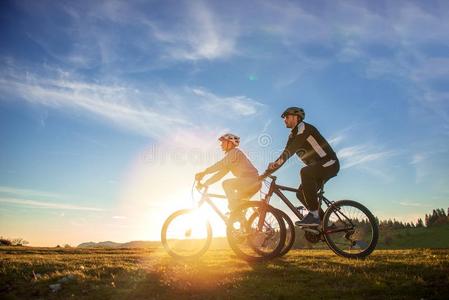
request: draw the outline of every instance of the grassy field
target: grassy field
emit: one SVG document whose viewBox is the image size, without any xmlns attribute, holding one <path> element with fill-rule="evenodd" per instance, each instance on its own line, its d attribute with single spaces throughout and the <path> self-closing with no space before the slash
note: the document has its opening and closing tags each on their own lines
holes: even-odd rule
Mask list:
<svg viewBox="0 0 449 300">
<path fill-rule="evenodd" d="M 27 299 L 31 298 L 52 299 L 178 299 L 182 298 L 201 299 L 246 299 L 250 298 L 267 299 L 358 299 L 362 298 L 375 299 L 387 298 L 392 299 L 449 299 L 449 250 L 376 250 L 368 259 L 356 261 L 338 257 L 328 250 L 293 250 L 284 257 L 266 263 L 250 264 L 236 258 L 230 250 L 211 250 L 200 260 L 188 263 L 173 261 L 161 248 L 145 249 L 76 249 L 30 248 L 25 247 L 9 248 L 2 247 L 0 251 L 0 299 Z"/>
<path fill-rule="evenodd" d="M 376 249 L 390 250 L 395 249 L 407 249 L 426 248 L 439 249 L 437 248 L 449 249 L 449 224 L 447 225 L 417 228 L 385 229 L 380 230 L 379 239 Z M 304 248 L 327 249 L 327 245 L 323 243 L 311 244 L 305 240 L 303 230 L 297 229 L 296 235 L 295 248 Z"/>
<path fill-rule="evenodd" d="M 424 227 L 420 228 L 410 228 L 391 230 L 384 230 L 380 232 L 380 238 L 377 248 L 398 249 L 423 248 L 449 248 L 449 228 L 448 224 L 443 226 L 435 226 L 427 228 Z"/>
</svg>

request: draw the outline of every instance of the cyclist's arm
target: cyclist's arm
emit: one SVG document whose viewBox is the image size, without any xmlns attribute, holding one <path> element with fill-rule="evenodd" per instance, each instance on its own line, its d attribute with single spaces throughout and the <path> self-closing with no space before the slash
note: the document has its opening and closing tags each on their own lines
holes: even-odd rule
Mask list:
<svg viewBox="0 0 449 300">
<path fill-rule="evenodd" d="M 226 157 L 225 157 L 211 166 L 205 169 L 203 172 L 205 174 L 216 173 L 214 172 L 220 171 L 226 169 L 227 164 L 226 161 Z"/>
<path fill-rule="evenodd" d="M 218 181 L 226 175 L 226 174 L 230 171 L 226 169 L 223 169 L 216 173 L 205 182 L 204 185 L 208 186 L 213 184 L 214 183 Z"/>
<path fill-rule="evenodd" d="M 288 142 L 285 148 L 281 154 L 274 162 L 276 166 L 268 171 L 272 173 L 279 169 L 289 158 L 299 150 L 302 143 L 303 143 L 303 139 L 301 137 L 297 136 L 290 142 Z"/>
<path fill-rule="evenodd" d="M 233 149 L 227 153 L 225 157 L 213 165 L 209 167 L 203 171 L 204 175 L 217 172 L 223 170 L 229 171 L 230 165 L 235 163 L 238 159 L 236 150 Z"/>
</svg>

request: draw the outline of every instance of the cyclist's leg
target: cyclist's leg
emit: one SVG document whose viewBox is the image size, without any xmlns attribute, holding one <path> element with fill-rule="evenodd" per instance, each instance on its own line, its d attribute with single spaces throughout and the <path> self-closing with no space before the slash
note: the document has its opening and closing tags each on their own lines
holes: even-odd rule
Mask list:
<svg viewBox="0 0 449 300">
<path fill-rule="evenodd" d="M 302 183 L 300 187 L 300 191 L 296 194 L 302 197 L 297 197 L 307 204 L 307 208 L 310 210 L 318 210 L 318 204 L 317 193 L 320 186 L 326 182 L 331 178 L 336 176 L 339 170 L 339 162 L 337 161 L 333 164 L 325 167 L 320 164 L 314 164 L 305 167 L 301 169 L 301 179 Z"/>
<path fill-rule="evenodd" d="M 223 181 L 223 188 L 228 198 L 228 207 L 231 214 L 235 211 L 238 206 L 242 203 L 242 198 L 249 198 L 256 193 L 260 189 L 261 185 L 260 181 L 255 178 L 234 178 Z M 245 220 L 245 211 L 239 211 L 237 219 L 241 222 Z"/>
<path fill-rule="evenodd" d="M 309 208 L 306 201 L 305 200 L 304 195 L 303 186 L 301 183 L 298 189 L 298 193 L 297 191 L 296 196 L 297 198 L 304 207 L 309 210 Z"/>
<path fill-rule="evenodd" d="M 323 184 L 338 173 L 339 169 L 339 164 L 337 160 L 334 164 L 324 167 L 320 164 L 315 164 L 304 167 L 301 171 L 301 178 L 302 184 L 301 184 L 297 193 L 297 197 L 304 205 L 309 211 L 315 211 L 319 210 L 318 214 L 321 220 L 324 215 L 324 211 L 319 205 L 317 194 L 319 187 Z"/>
<path fill-rule="evenodd" d="M 243 199 L 244 198 L 249 199 L 260 190 L 261 186 L 261 182 L 256 178 L 252 178 L 251 177 L 247 178 L 242 178 L 240 189 L 238 189 L 239 195 L 239 199 Z"/>
<path fill-rule="evenodd" d="M 298 189 L 298 193 L 297 191 L 296 195 L 298 199 L 305 208 L 310 211 L 310 209 L 307 204 L 303 195 L 304 195 L 302 184 L 301 184 Z M 321 220 L 324 215 L 324 211 L 320 206 L 319 210 L 319 214 Z"/>
<path fill-rule="evenodd" d="M 223 181 L 222 186 L 228 200 L 228 207 L 231 212 L 236 205 L 237 200 L 238 202 L 238 196 L 237 192 L 236 187 L 238 184 L 238 178 L 232 178 Z"/>
<path fill-rule="evenodd" d="M 322 182 L 323 185 L 330 179 L 336 176 L 337 176 L 338 172 L 339 172 L 340 166 L 338 161 L 335 162 L 335 163 L 327 167 L 321 166 L 321 170 L 319 171 L 321 175 L 319 180 L 320 180 L 319 184 L 321 184 Z"/>
<path fill-rule="evenodd" d="M 256 192 L 260 190 L 261 184 L 255 176 L 255 178 L 249 177 L 245 177 L 243 178 L 236 178 L 225 180 L 223 183 L 223 188 L 228 198 L 229 204 L 229 209 L 231 210 L 240 204 L 242 198 L 249 198 L 255 194 Z"/>
<path fill-rule="evenodd" d="M 256 178 L 250 178 L 247 177 L 243 178 L 239 178 L 235 185 L 236 189 L 236 201 L 232 205 L 230 209 L 231 211 L 236 209 L 239 205 L 243 204 L 243 200 L 247 200 L 253 196 L 256 192 L 260 190 L 261 186 L 261 182 Z M 241 222 L 244 221 L 249 217 L 245 211 L 239 212 Z"/>
<path fill-rule="evenodd" d="M 318 183 L 320 176 L 319 170 L 320 166 L 316 164 L 303 167 L 300 172 L 301 178 L 301 188 L 299 192 L 302 199 L 306 205 L 306 208 L 310 211 L 314 211 L 318 210 L 318 204 L 317 193 L 319 188 Z"/>
</svg>

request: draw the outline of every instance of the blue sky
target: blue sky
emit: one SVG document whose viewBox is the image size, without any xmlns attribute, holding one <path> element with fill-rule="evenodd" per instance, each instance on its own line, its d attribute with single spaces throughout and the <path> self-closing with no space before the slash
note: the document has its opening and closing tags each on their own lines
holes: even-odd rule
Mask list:
<svg viewBox="0 0 449 300">
<path fill-rule="evenodd" d="M 216 137 L 229 130 L 242 136 L 242 147 L 261 172 L 284 146 L 288 132 L 279 116 L 287 106 L 303 106 L 307 121 L 315 125 L 332 144 L 343 164 L 339 176 L 327 184 L 327 195 L 333 199 L 350 198 L 362 202 L 381 218 L 414 220 L 437 207 L 447 208 L 449 203 L 449 4 L 445 1 L 185 1 L 2 1 L 0 15 L 0 139 L 0 234 L 9 237 L 23 237 L 34 245 L 76 244 L 84 241 L 157 239 L 162 221 L 172 210 L 191 205 L 190 189 L 194 173 L 221 157 Z M 287 185 L 298 185 L 300 163 L 293 157 L 278 173 L 279 181 Z"/>
</svg>

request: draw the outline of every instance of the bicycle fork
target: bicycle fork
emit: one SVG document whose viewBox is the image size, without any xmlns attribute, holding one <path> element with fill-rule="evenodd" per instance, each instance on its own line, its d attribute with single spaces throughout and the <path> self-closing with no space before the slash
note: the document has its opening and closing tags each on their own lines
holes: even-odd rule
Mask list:
<svg viewBox="0 0 449 300">
<path fill-rule="evenodd" d="M 262 231 L 265 222 L 266 212 L 267 214 L 267 209 L 266 209 L 268 205 L 267 203 L 262 201 L 263 204 L 261 206 L 258 211 L 259 217 L 257 229 L 258 231 Z"/>
</svg>

